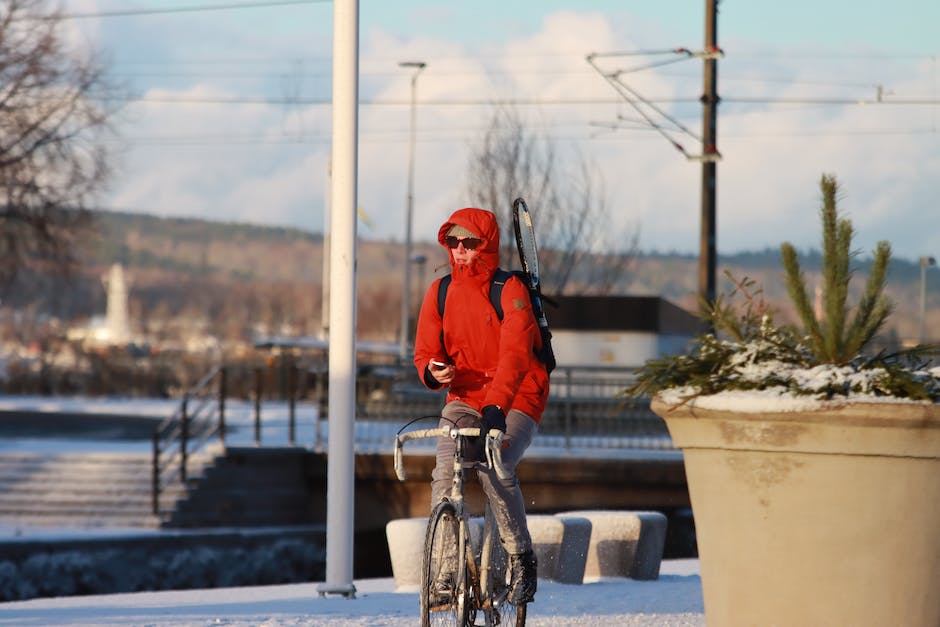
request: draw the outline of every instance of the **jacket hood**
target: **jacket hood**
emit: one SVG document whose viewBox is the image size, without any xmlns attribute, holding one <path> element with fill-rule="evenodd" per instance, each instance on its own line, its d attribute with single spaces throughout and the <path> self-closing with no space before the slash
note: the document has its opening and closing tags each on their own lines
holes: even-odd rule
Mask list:
<svg viewBox="0 0 940 627">
<path fill-rule="evenodd" d="M 498 266 L 500 237 L 498 224 L 495 215 L 490 211 L 478 208 L 467 207 L 457 210 L 450 217 L 439 229 L 438 238 L 439 243 L 447 250 L 452 269 L 454 265 L 453 257 L 446 243 L 447 233 L 455 224 L 477 235 L 482 241 L 480 251 L 473 260 L 473 273 L 482 272 L 492 273 Z"/>
</svg>

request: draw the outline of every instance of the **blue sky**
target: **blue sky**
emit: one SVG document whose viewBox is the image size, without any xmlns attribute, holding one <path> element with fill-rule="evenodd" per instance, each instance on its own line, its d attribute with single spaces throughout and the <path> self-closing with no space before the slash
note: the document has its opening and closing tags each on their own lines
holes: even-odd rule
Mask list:
<svg viewBox="0 0 940 627">
<path fill-rule="evenodd" d="M 719 39 L 752 40 L 783 51 L 792 46 L 829 49 L 846 46 L 925 54 L 937 53 L 937 23 L 940 18 L 940 5 L 924 0 L 904 0 L 889 4 L 854 0 L 772 2 L 765 0 L 724 0 L 719 3 Z M 546 14 L 573 10 L 603 13 L 615 19 L 643 19 L 689 45 L 703 39 L 705 0 L 666 0 L 657 2 L 570 0 L 522 0 L 467 2 L 383 2 L 374 0 L 361 2 L 361 22 L 366 29 L 376 26 L 399 34 L 411 36 L 446 28 L 448 36 L 463 42 L 509 37 L 528 30 Z"/>
<path fill-rule="evenodd" d="M 661 2 L 522 0 L 451 2 L 363 0 L 360 4 L 360 112 L 359 199 L 363 214 L 361 237 L 402 240 L 406 187 L 409 75 L 397 62 L 416 58 L 429 64 L 419 79 L 415 188 L 415 239 L 430 239 L 445 216 L 466 203 L 465 175 L 468 157 L 493 111 L 491 101 L 513 99 L 531 103 L 517 107 L 533 130 L 555 141 L 570 165 L 583 158 L 604 186 L 615 239 L 638 228 L 642 250 L 697 252 L 701 165 L 687 160 L 654 131 L 611 127 L 636 113 L 584 59 L 591 52 L 703 47 L 705 0 L 665 0 Z M 886 4 L 842 1 L 785 3 L 726 0 L 719 4 L 718 40 L 726 55 L 719 62 L 719 94 L 718 234 L 719 254 L 777 246 L 785 239 L 804 249 L 818 244 L 818 178 L 832 172 L 844 183 L 843 209 L 856 225 L 858 249 L 867 251 L 886 238 L 901 258 L 940 253 L 940 176 L 940 2 L 908 0 Z M 322 229 L 330 127 L 331 3 L 275 4 L 259 0 L 237 9 L 238 0 L 63 0 L 67 11 L 86 14 L 139 10 L 139 14 L 69 20 L 75 42 L 96 46 L 112 58 L 113 73 L 139 96 L 125 107 L 118 127 L 124 158 L 103 206 L 114 209 Z M 701 61 L 695 59 L 628 75 L 628 84 L 697 133 L 701 128 Z M 614 71 L 629 61 L 612 58 L 603 70 Z M 691 154 L 697 152 L 694 138 L 681 139 Z"/>
</svg>

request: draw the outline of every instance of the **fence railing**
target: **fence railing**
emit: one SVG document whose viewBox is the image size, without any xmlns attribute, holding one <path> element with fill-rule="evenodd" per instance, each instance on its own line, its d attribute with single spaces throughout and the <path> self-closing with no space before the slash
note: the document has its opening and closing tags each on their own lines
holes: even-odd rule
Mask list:
<svg viewBox="0 0 940 627">
<path fill-rule="evenodd" d="M 595 367 L 558 367 L 551 375 L 551 392 L 534 445 L 566 449 L 585 448 L 622 449 L 626 448 L 673 449 L 664 420 L 650 411 L 648 399 L 627 399 L 621 393 L 635 381 L 634 369 Z M 355 436 L 356 447 L 365 450 L 383 450 L 393 443 L 396 430 L 410 420 L 424 416 L 438 416 L 444 401 L 444 393 L 427 390 L 416 378 L 413 367 L 384 367 L 357 378 L 357 408 Z M 319 448 L 325 446 L 325 438 L 318 438 L 314 445 Z M 318 421 L 326 421 L 326 416 L 318 416 Z M 326 430 L 319 426 L 316 433 L 322 433 Z"/>
<path fill-rule="evenodd" d="M 216 437 L 224 444 L 226 427 L 225 414 L 226 392 L 226 370 L 217 366 L 185 394 L 177 410 L 158 425 L 152 436 L 152 512 L 158 516 L 161 511 L 161 495 L 170 484 L 186 485 L 191 455 L 203 449 L 210 439 Z"/>
<path fill-rule="evenodd" d="M 560 368 L 552 374 L 549 400 L 536 440 L 541 445 L 561 446 L 566 449 L 579 448 L 638 448 L 669 449 L 673 447 L 664 421 L 650 410 L 649 399 L 627 399 L 622 392 L 636 381 L 633 369 L 589 368 Z"/>
<path fill-rule="evenodd" d="M 163 421 L 153 434 L 153 512 L 160 514 L 161 497 L 169 487 L 185 485 L 192 470 L 192 459 L 214 439 L 224 446 L 233 433 L 252 445 L 302 446 L 325 451 L 329 435 L 327 412 L 327 380 L 322 364 L 289 363 L 263 368 L 215 368 L 187 392 L 175 413 Z M 635 380 L 632 369 L 558 367 L 551 376 L 551 395 L 533 446 L 562 449 L 569 452 L 578 449 L 674 449 L 663 420 L 650 411 L 648 400 L 626 400 L 621 393 Z M 446 398 L 443 391 L 430 391 L 418 382 L 412 366 L 369 365 L 361 367 L 356 379 L 355 445 L 358 452 L 390 451 L 396 432 L 412 419 L 438 416 Z M 304 438 L 298 438 L 298 426 L 303 426 Z"/>
</svg>

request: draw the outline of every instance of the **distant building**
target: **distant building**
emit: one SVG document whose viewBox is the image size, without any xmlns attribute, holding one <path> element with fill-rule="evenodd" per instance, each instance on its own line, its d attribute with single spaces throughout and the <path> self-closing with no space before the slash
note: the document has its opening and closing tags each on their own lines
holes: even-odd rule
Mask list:
<svg viewBox="0 0 940 627">
<path fill-rule="evenodd" d="M 639 367 L 648 359 L 686 351 L 690 340 L 702 330 L 701 320 L 691 313 L 659 297 L 651 296 L 561 296 L 551 298 L 557 307 L 547 304 L 545 310 L 553 336 L 553 347 L 559 366 L 586 366 Z"/>
</svg>

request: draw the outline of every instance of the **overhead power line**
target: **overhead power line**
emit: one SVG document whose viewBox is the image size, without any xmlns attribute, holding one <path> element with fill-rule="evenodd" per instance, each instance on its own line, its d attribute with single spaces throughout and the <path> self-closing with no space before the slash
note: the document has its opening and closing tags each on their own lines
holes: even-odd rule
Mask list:
<svg viewBox="0 0 940 627">
<path fill-rule="evenodd" d="M 623 101 L 633 107 L 636 112 L 649 128 L 656 131 L 687 158 L 692 158 L 682 144 L 675 139 L 671 134 L 676 133 L 686 134 L 701 143 L 702 139 L 673 116 L 659 107 L 651 100 L 642 96 L 639 92 L 628 85 L 621 78 L 623 74 L 629 73 L 669 63 L 686 60 L 692 56 L 692 52 L 684 48 L 678 48 L 670 51 L 673 58 L 666 61 L 642 65 L 625 70 L 619 69 L 611 72 L 602 70 L 595 61 L 598 57 L 619 57 L 628 53 L 593 53 L 587 56 L 586 60 L 618 93 Z M 667 123 L 663 124 L 656 120 L 657 116 Z"/>
<path fill-rule="evenodd" d="M 593 97 L 579 98 L 547 98 L 437 99 L 419 100 L 418 104 L 423 107 L 476 106 L 508 105 L 517 106 L 585 106 L 628 103 L 650 103 L 665 104 L 700 103 L 700 97 L 654 97 L 638 99 Z M 722 104 L 815 105 L 876 105 L 931 106 L 940 104 L 940 98 L 885 98 L 880 100 L 876 98 L 778 98 L 756 97 L 722 97 Z M 253 97 L 171 97 L 143 96 L 118 99 L 122 102 L 177 104 L 227 104 L 250 105 L 332 105 L 331 97 Z M 360 106 L 409 106 L 410 102 L 406 99 L 372 99 L 364 98 L 359 101 Z"/>
<path fill-rule="evenodd" d="M 230 132 L 174 133 L 151 135 L 131 135 L 115 142 L 125 141 L 140 147 L 180 146 L 203 147 L 250 145 L 278 145 L 282 146 L 323 144 L 332 141 L 329 131 L 296 130 L 274 134 L 264 131 Z M 737 130 L 733 127 L 723 133 L 726 140 L 737 142 L 777 140 L 782 141 L 813 137 L 841 137 L 936 136 L 938 129 L 927 127 L 862 129 L 838 128 L 827 125 L 819 128 L 772 130 Z M 553 139 L 561 141 L 623 141 L 614 133 L 621 130 L 646 131 L 631 135 L 630 141 L 660 141 L 646 124 L 627 127 L 617 123 L 589 123 L 586 128 L 581 122 L 563 122 L 559 123 L 543 123 L 539 128 L 546 132 L 551 132 Z M 422 144 L 451 143 L 464 143 L 486 131 L 486 125 L 442 126 L 422 129 L 416 141 Z M 398 144 L 407 141 L 407 130 L 364 127 L 360 129 L 360 140 L 370 144 Z M 611 133 L 598 133 L 597 130 L 607 130 Z M 596 129 L 592 133 L 586 129 Z"/>
<path fill-rule="evenodd" d="M 89 12 L 63 13 L 59 15 L 49 16 L 45 19 L 74 19 L 120 17 L 163 14 L 185 13 L 226 10 L 248 9 L 290 5 L 298 5 L 322 3 L 332 3 L 332 0 L 258 0 L 260 1 L 235 3 L 195 5 L 167 8 L 151 8 L 108 10 Z"/>
</svg>

